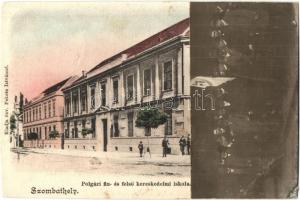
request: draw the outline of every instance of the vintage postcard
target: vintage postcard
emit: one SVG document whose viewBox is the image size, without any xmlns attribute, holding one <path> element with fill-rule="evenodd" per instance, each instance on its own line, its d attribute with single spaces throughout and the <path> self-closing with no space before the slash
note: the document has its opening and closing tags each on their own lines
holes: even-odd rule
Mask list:
<svg viewBox="0 0 300 200">
<path fill-rule="evenodd" d="M 299 12 L 298 3 L 189 2 L 128 2 L 7 2 L 2 4 L 1 23 L 1 127 L 1 179 L 3 196 L 7 198 L 102 199 L 179 199 L 202 198 L 298 198 L 298 53 Z"/>
</svg>

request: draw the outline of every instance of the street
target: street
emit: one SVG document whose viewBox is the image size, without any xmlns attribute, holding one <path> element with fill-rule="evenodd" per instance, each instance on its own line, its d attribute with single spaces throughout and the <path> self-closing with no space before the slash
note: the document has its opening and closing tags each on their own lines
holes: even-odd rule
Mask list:
<svg viewBox="0 0 300 200">
<path fill-rule="evenodd" d="M 23 149 L 20 152 L 19 160 L 16 152 L 12 152 L 12 160 L 17 171 L 28 171 L 26 170 L 56 172 L 58 171 L 63 172 L 65 171 L 70 172 L 70 171 L 87 173 L 98 173 L 110 175 L 130 175 L 153 176 L 163 176 L 186 177 L 190 177 L 190 156 L 172 155 L 167 155 L 169 156 L 163 159 L 161 155 L 155 154 L 151 155 L 151 159 L 148 153 L 142 159 L 135 153 L 107 152 L 100 152 L 73 150 Z"/>
<path fill-rule="evenodd" d="M 157 195 L 161 198 L 190 198 L 190 156 L 173 155 L 169 155 L 165 158 L 158 154 L 146 155 L 141 159 L 137 153 L 107 152 L 52 149 L 21 149 L 19 155 L 19 160 L 15 149 L 10 151 L 4 164 L 3 185 L 6 192 L 6 196 L 15 197 L 23 197 L 25 196 L 34 198 L 39 197 L 48 198 L 68 198 L 74 196 L 77 198 L 99 197 L 100 198 L 150 198 Z M 36 191 L 74 191 L 67 194 L 39 193 Z"/>
</svg>

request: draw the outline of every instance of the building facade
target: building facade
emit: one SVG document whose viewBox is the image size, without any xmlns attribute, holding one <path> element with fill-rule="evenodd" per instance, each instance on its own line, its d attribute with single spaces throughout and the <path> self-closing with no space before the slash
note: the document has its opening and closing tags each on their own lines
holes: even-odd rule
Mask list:
<svg viewBox="0 0 300 200">
<path fill-rule="evenodd" d="M 61 148 L 61 136 L 63 132 L 63 116 L 64 98 L 61 89 L 67 86 L 73 82 L 78 77 L 70 77 L 50 87 L 45 90 L 37 97 L 33 99 L 24 105 L 23 120 L 24 146 L 25 147 L 51 148 Z M 50 133 L 56 132 L 59 134 L 55 137 L 51 137 Z"/>
<path fill-rule="evenodd" d="M 149 146 L 151 153 L 161 153 L 162 149 L 162 140 L 166 135 L 169 141 L 171 153 L 179 153 L 179 139 L 182 135 L 186 135 L 190 134 L 191 125 L 190 122 L 190 70 L 189 29 L 189 19 L 186 19 L 170 27 L 123 51 L 105 60 L 89 71 L 87 73 L 83 72 L 82 76 L 71 85 L 63 89 L 65 100 L 64 127 L 64 149 L 81 149 L 103 151 L 107 151 L 138 152 L 137 146 L 141 140 L 146 148 Z M 135 122 L 139 109 L 146 106 L 153 106 L 157 107 L 168 115 L 167 122 L 156 129 L 152 129 L 148 137 L 144 128 L 139 128 L 135 126 Z"/>
</svg>

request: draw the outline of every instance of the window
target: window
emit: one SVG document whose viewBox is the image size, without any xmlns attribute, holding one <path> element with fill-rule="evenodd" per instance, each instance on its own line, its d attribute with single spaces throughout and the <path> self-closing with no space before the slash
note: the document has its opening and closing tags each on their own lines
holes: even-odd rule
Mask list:
<svg viewBox="0 0 300 200">
<path fill-rule="evenodd" d="M 33 113 L 33 122 L 35 119 L 35 111 L 34 107 L 32 111 Z"/>
<path fill-rule="evenodd" d="M 47 127 L 44 127 L 45 135 L 45 139 L 49 138 L 47 136 Z"/>
<path fill-rule="evenodd" d="M 53 100 L 52 105 L 53 109 L 52 107 L 53 111 L 53 116 L 55 116 L 56 115 L 55 110 L 56 110 L 55 107 L 55 100 Z"/>
<path fill-rule="evenodd" d="M 78 138 L 78 134 L 77 121 L 74 121 L 74 138 Z"/>
<path fill-rule="evenodd" d="M 56 131 L 56 125 L 54 125 L 53 128 L 54 131 Z"/>
<path fill-rule="evenodd" d="M 143 79 L 144 87 L 144 96 L 148 96 L 151 95 L 151 69 L 147 69 L 145 70 L 144 71 L 144 75 Z"/>
<path fill-rule="evenodd" d="M 41 104 L 39 107 L 39 119 L 41 119 Z"/>
<path fill-rule="evenodd" d="M 128 115 L 128 137 L 133 137 L 133 112 L 129 112 Z"/>
<path fill-rule="evenodd" d="M 104 106 L 106 105 L 106 84 L 101 84 L 101 105 Z"/>
<path fill-rule="evenodd" d="M 170 112 L 166 113 L 168 117 L 167 116 L 167 120 L 165 124 L 165 135 L 172 135 L 172 114 L 173 113 Z"/>
<path fill-rule="evenodd" d="M 48 104 L 48 117 L 51 117 L 51 101 L 49 101 Z"/>
<path fill-rule="evenodd" d="M 69 138 L 70 127 L 70 123 L 68 121 L 67 124 L 67 129 L 65 131 L 65 137 L 68 138 Z"/>
<path fill-rule="evenodd" d="M 81 99 L 81 111 L 86 111 L 86 100 L 87 102 L 86 97 L 87 99 L 86 88 L 84 87 L 82 87 L 80 91 L 81 91 L 80 97 Z"/>
<path fill-rule="evenodd" d="M 74 138 L 75 132 L 74 128 L 72 128 L 71 134 L 72 132 L 71 138 Z"/>
<path fill-rule="evenodd" d="M 114 115 L 113 120 L 113 136 L 115 137 L 119 137 L 119 128 L 118 119 L 119 119 L 118 115 Z"/>
<path fill-rule="evenodd" d="M 38 107 L 36 107 L 36 119 L 37 121 L 39 116 L 38 113 Z"/>
<path fill-rule="evenodd" d="M 113 101 L 114 103 L 118 103 L 118 80 L 114 80 L 113 83 Z"/>
<path fill-rule="evenodd" d="M 86 120 L 82 120 L 82 128 L 85 128 L 86 124 Z"/>
<path fill-rule="evenodd" d="M 47 118 L 47 106 L 45 102 L 44 105 L 44 118 Z"/>
<path fill-rule="evenodd" d="M 90 101 L 91 105 L 91 109 L 95 109 L 95 87 L 91 87 L 91 97 Z"/>
<path fill-rule="evenodd" d="M 73 108 L 73 113 L 77 113 L 78 109 L 78 92 L 76 91 L 75 90 L 72 94 L 72 102 L 73 100 L 72 104 Z"/>
<path fill-rule="evenodd" d="M 29 111 L 29 120 L 31 123 L 31 108 Z"/>
<path fill-rule="evenodd" d="M 96 120 L 94 117 L 91 121 L 91 126 L 93 133 L 92 134 L 92 138 L 95 138 L 96 136 Z"/>
<path fill-rule="evenodd" d="M 133 86 L 134 78 L 133 80 L 133 75 L 129 75 L 127 78 L 127 100 L 132 100 L 133 98 L 134 91 L 132 90 L 134 90 Z"/>
<path fill-rule="evenodd" d="M 41 128 L 36 128 L 38 129 L 37 133 L 38 131 L 38 139 L 41 139 Z"/>
<path fill-rule="evenodd" d="M 65 98 L 65 101 L 66 113 L 68 116 L 70 113 L 70 97 L 69 96 Z"/>
<path fill-rule="evenodd" d="M 172 61 L 169 61 L 164 63 L 163 72 L 163 86 L 164 90 L 171 90 L 172 88 Z"/>
</svg>

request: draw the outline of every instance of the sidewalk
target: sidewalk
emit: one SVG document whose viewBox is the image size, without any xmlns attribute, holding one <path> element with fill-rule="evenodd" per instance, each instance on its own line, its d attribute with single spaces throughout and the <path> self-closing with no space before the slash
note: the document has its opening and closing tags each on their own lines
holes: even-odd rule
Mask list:
<svg viewBox="0 0 300 200">
<path fill-rule="evenodd" d="M 110 162 L 122 164 L 123 163 L 148 164 L 173 165 L 190 166 L 191 164 L 190 155 L 168 155 L 164 158 L 159 154 L 151 154 L 151 158 L 148 153 L 144 154 L 144 157 L 140 158 L 138 153 L 134 152 L 103 152 L 91 151 L 77 150 L 63 149 L 65 150 L 59 149 L 50 149 L 28 148 L 22 148 L 20 152 L 27 152 L 43 154 L 53 154 L 65 156 L 86 157 L 95 158 L 99 160 L 103 163 L 104 162 Z"/>
</svg>

